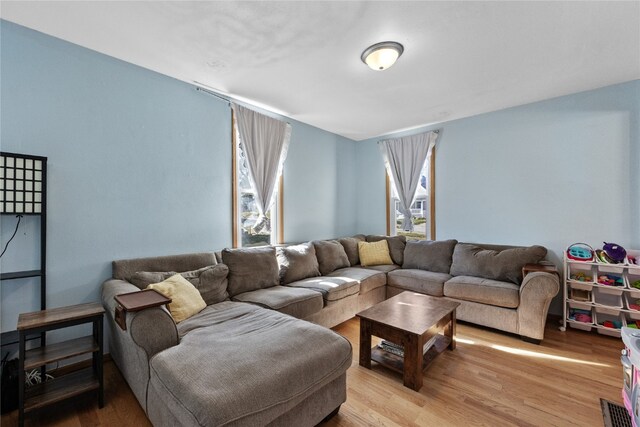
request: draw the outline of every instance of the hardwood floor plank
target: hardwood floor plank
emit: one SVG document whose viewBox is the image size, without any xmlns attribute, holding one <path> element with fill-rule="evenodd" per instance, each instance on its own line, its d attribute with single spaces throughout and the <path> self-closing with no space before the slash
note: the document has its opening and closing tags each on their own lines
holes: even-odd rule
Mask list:
<svg viewBox="0 0 640 427">
<path fill-rule="evenodd" d="M 347 373 L 347 400 L 342 406 L 340 412 L 322 427 L 387 426 L 543 426 L 602 426 L 599 397 L 621 403 L 622 378 L 619 359 L 622 342 L 618 339 L 569 329 L 566 333 L 558 331 L 555 324 L 548 324 L 545 339 L 540 346 L 523 342 L 518 337 L 463 323 L 459 324 L 457 330 L 458 341 L 456 350 L 443 352 L 423 374 L 424 386 L 417 392 L 402 385 L 402 376 L 374 363 L 371 370 L 358 366 L 359 321 L 353 318 L 333 329 L 349 339 L 353 346 L 353 362 Z M 30 414 L 27 418 L 26 426 L 102 427 L 107 426 L 150 426 L 149 421 L 112 361 L 105 364 L 105 408 L 99 409 L 94 395 L 88 394 Z M 17 411 L 1 416 L 2 427 L 17 425 Z M 376 345 L 381 341 L 373 336 L 372 345 Z"/>
</svg>

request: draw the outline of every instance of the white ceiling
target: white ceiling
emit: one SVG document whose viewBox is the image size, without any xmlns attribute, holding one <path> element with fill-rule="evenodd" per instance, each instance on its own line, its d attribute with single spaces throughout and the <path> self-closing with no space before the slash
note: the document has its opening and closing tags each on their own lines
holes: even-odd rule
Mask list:
<svg viewBox="0 0 640 427">
<path fill-rule="evenodd" d="M 82 1 L 2 2 L 0 13 L 2 18 L 190 83 L 200 82 L 219 91 L 338 134 L 359 140 L 413 127 L 451 120 L 640 78 L 640 2 L 564 2 L 361 2 L 208 2 Z M 392 39 L 403 44 L 406 52 L 391 69 L 381 72 L 372 71 L 360 61 L 360 54 L 369 44 Z"/>
</svg>

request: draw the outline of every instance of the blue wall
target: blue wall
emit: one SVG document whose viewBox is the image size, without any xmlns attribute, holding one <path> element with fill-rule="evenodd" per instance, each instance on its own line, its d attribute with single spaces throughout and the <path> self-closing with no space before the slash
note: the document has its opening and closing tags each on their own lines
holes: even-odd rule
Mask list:
<svg viewBox="0 0 640 427">
<path fill-rule="evenodd" d="M 100 283 L 110 275 L 110 261 L 114 259 L 218 249 L 231 245 L 231 181 L 230 112 L 227 104 L 173 79 L 4 21 L 0 21 L 0 149 L 49 156 L 48 306 L 53 307 L 98 300 Z M 604 239 L 640 249 L 640 81 L 623 84 L 441 124 L 436 156 L 437 238 L 512 244 L 543 244 L 551 250 L 551 258 L 559 263 L 564 246 L 580 240 L 598 245 Z M 384 168 L 374 139 L 358 143 L 289 119 L 292 125 L 292 139 L 285 168 L 285 241 L 298 241 L 347 235 L 356 232 L 385 233 Z M 31 279 L 1 283 L 1 330 L 14 330 L 18 312 L 38 309 L 37 287 Z M 0 263 L 2 271 L 37 268 L 37 219 L 25 217 L 17 236 Z M 3 246 L 13 231 L 15 217 L 2 217 L 0 242 Z"/>
<path fill-rule="evenodd" d="M 111 275 L 110 262 L 115 259 L 215 250 L 231 245 L 231 142 L 230 110 L 227 104 L 182 82 L 1 20 L 1 57 L 1 150 L 49 157 L 48 254 L 48 307 L 54 307 L 99 300 L 100 284 Z M 296 241 L 352 234 L 356 227 L 356 206 L 354 172 L 342 166 L 355 163 L 355 142 L 307 125 L 287 119 L 292 125 L 292 137 L 285 169 L 285 241 Z M 1 307 L 2 331 L 15 329 L 18 313 L 39 309 L 36 280 L 2 282 Z M 18 234 L 0 263 L 2 271 L 38 268 L 38 219 L 25 217 Z M 3 246 L 15 228 L 15 217 L 2 216 L 1 242 Z"/>
<path fill-rule="evenodd" d="M 575 241 L 601 245 L 603 240 L 616 242 L 627 247 L 640 249 L 640 80 L 458 120 L 392 136 L 397 136 L 434 128 L 442 129 L 436 151 L 436 235 L 438 239 L 455 238 L 461 241 L 522 245 L 541 244 L 550 249 L 550 258 L 560 265 L 564 248 Z M 367 183 L 358 194 L 358 231 L 365 233 L 383 233 L 386 226 L 384 168 L 376 142 L 386 136 L 357 143 L 358 181 Z"/>
</svg>

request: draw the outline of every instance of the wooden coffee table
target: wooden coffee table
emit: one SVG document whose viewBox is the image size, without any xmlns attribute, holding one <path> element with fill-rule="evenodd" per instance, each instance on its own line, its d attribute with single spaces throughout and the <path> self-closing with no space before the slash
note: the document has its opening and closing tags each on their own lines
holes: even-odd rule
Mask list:
<svg viewBox="0 0 640 427">
<path fill-rule="evenodd" d="M 404 292 L 357 314 L 360 319 L 360 341 L 359 364 L 371 370 L 371 360 L 402 374 L 404 385 L 417 391 L 423 386 L 422 372 L 435 357 L 447 347 L 451 350 L 455 349 L 456 309 L 460 303 L 411 292 Z M 376 336 L 404 347 L 404 358 L 376 347 L 371 349 L 371 335 Z M 427 352 L 423 354 L 423 344 L 436 335 L 439 336 Z M 443 330 L 445 335 L 437 335 Z"/>
</svg>

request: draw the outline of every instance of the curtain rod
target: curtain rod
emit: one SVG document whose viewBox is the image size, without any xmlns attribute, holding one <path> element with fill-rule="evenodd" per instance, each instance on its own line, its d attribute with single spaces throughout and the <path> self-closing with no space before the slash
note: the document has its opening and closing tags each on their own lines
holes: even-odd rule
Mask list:
<svg viewBox="0 0 640 427">
<path fill-rule="evenodd" d="M 250 103 L 245 101 L 241 101 L 237 100 L 232 97 L 223 95 L 213 90 L 207 88 L 201 83 L 194 81 L 195 89 L 208 94 L 226 102 L 229 106 L 233 103 L 239 103 L 248 105 L 252 107 L 268 111 L 270 113 L 275 114 L 284 118 L 289 118 L 285 115 L 277 112 L 271 111 L 267 108 L 263 107 L 254 106 Z M 277 119 L 283 121 L 287 124 L 291 126 L 290 122 L 285 120 Z"/>
<path fill-rule="evenodd" d="M 411 136 L 418 135 L 422 133 L 427 133 L 432 132 L 436 134 L 438 134 L 440 133 L 440 129 L 436 129 L 432 130 L 429 130 L 415 134 L 405 135 L 406 137 Z M 382 142 L 389 139 L 394 139 L 396 138 L 392 138 L 386 137 L 388 138 L 378 140 L 378 143 Z M 403 138 L 401 137 L 400 137 L 398 138 Z"/>
<path fill-rule="evenodd" d="M 226 97 L 223 96 L 215 92 L 205 88 L 197 85 L 197 82 L 195 88 L 197 91 L 201 91 L 215 97 L 228 103 L 232 102 L 230 98 Z"/>
</svg>

